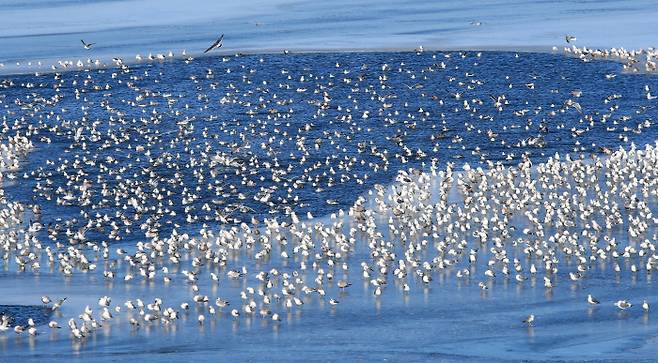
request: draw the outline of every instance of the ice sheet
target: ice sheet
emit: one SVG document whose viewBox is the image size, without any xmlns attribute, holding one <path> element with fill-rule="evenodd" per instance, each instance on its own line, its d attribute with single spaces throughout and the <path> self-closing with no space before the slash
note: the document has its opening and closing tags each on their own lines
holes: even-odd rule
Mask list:
<svg viewBox="0 0 658 363">
<path fill-rule="evenodd" d="M 7 1 L 0 4 L 0 61 L 8 66 L 19 63 L 42 61 L 50 64 L 53 60 L 122 57 L 133 57 L 137 54 L 173 51 L 178 54 L 185 48 L 191 53 L 201 53 L 221 32 L 226 34 L 223 52 L 302 50 L 412 49 L 421 45 L 427 48 L 546 49 L 551 46 L 565 44 L 564 37 L 568 33 L 577 37 L 577 44 L 595 47 L 650 47 L 657 43 L 655 32 L 649 31 L 658 17 L 658 1 L 651 0 L 625 1 L 616 0 L 604 1 L 458 1 L 376 0 L 299 1 L 278 0 L 272 1 L 198 1 L 191 4 L 174 0 L 87 1 L 54 0 L 33 2 Z M 80 39 L 97 44 L 90 50 L 83 49 Z"/>
</svg>

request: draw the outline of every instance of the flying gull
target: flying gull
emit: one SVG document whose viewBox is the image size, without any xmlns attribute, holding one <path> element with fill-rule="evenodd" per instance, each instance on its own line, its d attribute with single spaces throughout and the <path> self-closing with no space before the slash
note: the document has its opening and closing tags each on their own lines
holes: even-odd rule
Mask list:
<svg viewBox="0 0 658 363">
<path fill-rule="evenodd" d="M 83 40 L 81 38 L 81 41 L 85 49 L 89 50 L 95 43 L 87 43 Z"/>
<path fill-rule="evenodd" d="M 220 34 L 222 35 L 211 45 L 203 52 L 204 54 L 212 50 L 222 47 L 223 43 L 224 34 Z"/>
</svg>

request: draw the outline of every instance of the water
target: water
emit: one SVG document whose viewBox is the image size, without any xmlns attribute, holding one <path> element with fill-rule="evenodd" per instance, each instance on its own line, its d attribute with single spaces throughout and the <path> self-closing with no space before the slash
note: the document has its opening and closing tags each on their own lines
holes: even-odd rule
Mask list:
<svg viewBox="0 0 658 363">
<path fill-rule="evenodd" d="M 616 62 L 587 63 L 553 54 L 500 52 L 405 53 L 322 54 L 245 56 L 222 61 L 216 57 L 200 58 L 187 65 L 181 60 L 135 65 L 128 74 L 111 76 L 117 69 L 65 73 L 56 81 L 52 75 L 7 77 L 14 83 L 3 91 L 7 113 L 15 120 L 35 112 L 26 102 L 53 114 L 50 118 L 26 117 L 18 133 L 30 125 L 41 131 L 15 182 L 9 181 L 4 190 L 9 200 L 42 205 L 41 223 L 68 224 L 73 231 L 84 226 L 82 214 L 106 214 L 117 223 L 116 210 L 130 217 L 140 214 L 105 202 L 102 208 L 57 205 L 56 200 L 67 194 L 64 160 L 118 160 L 104 165 L 134 180 L 133 188 L 153 189 L 145 172 L 166 177 L 175 172 L 165 163 L 156 162 L 161 156 L 179 154 L 177 164 L 211 165 L 215 153 L 232 153 L 249 165 L 276 157 L 282 170 L 294 164 L 287 176 L 292 184 L 306 166 L 296 166 L 302 155 L 294 142 L 272 143 L 269 155 L 257 146 L 271 137 L 273 128 L 288 132 L 293 141 L 305 136 L 309 145 L 326 131 L 345 151 L 324 145 L 312 153 L 315 160 L 328 160 L 337 170 L 343 157 L 359 157 L 350 173 L 370 176 L 361 185 L 351 178 L 333 187 L 305 185 L 297 190 L 296 212 L 324 216 L 347 207 L 376 184 L 389 185 L 399 170 L 411 167 L 427 170 L 433 161 L 440 169 L 451 163 L 487 166 L 474 151 L 477 145 L 491 160 L 514 166 L 525 152 L 537 163 L 556 153 L 600 154 L 600 147 L 653 143 L 652 125 L 638 130 L 636 126 L 656 117 L 654 103 L 644 97 L 643 85 L 656 85 L 653 76 L 621 74 Z M 67 330 L 44 332 L 37 339 L 2 335 L 4 359 L 85 358 L 115 360 L 126 354 L 148 360 L 169 359 L 179 355 L 203 360 L 228 355 L 238 360 L 261 360 L 264 354 L 277 360 L 394 358 L 463 360 L 520 359 L 643 359 L 655 353 L 651 340 L 657 332 L 647 316 L 637 310 L 619 314 L 611 304 L 589 309 L 583 301 L 588 291 L 607 301 L 623 296 L 635 301 L 656 298 L 650 280 L 623 278 L 611 283 L 609 274 L 590 275 L 585 283 L 559 283 L 548 296 L 542 287 L 518 286 L 514 281 L 497 282 L 488 293 L 481 293 L 475 281 L 456 280 L 452 269 L 428 287 L 416 280 L 411 295 L 390 287 L 379 299 L 372 295 L 372 287 L 351 274 L 355 286 L 342 293 L 332 282 L 326 290 L 342 302 L 333 308 L 323 299 L 309 295 L 302 310 L 284 314 L 281 325 L 254 316 L 234 320 L 224 312 L 200 328 L 195 318 L 202 305 L 183 315 L 177 326 L 130 328 L 125 312 L 85 341 L 70 341 Z M 61 323 L 87 305 L 94 307 L 99 296 L 110 295 L 116 304 L 142 297 L 147 303 L 166 290 L 165 303 L 175 308 L 192 294 L 179 273 L 192 258 L 184 256 L 182 266 L 169 265 L 174 281 L 168 285 L 140 280 L 126 283 L 121 280 L 128 267 L 120 258 L 102 262 L 96 271 L 78 271 L 66 278 L 55 268 L 44 265 L 40 272 L 16 272 L 15 263 L 4 264 L 3 304 L 38 303 L 40 295 L 68 296 Z M 285 208 L 274 208 L 253 199 L 258 190 L 242 186 L 222 198 L 202 189 L 200 199 L 190 202 L 200 219 L 187 223 L 181 197 L 182 186 L 165 186 L 172 192 L 176 216 L 162 215 L 160 236 L 167 237 L 176 224 L 181 231 L 196 235 L 204 222 L 217 230 L 222 224 L 202 207 L 210 199 L 225 200 L 215 208 L 240 203 L 251 208 L 235 214 L 223 227 L 254 217 L 288 219 Z M 201 267 L 200 290 L 235 302 L 241 290 L 256 283 L 253 274 L 244 281 L 228 280 L 225 268 Z M 359 143 L 404 155 L 404 148 L 425 150 L 426 156 L 390 157 L 388 170 L 373 171 L 372 164 L 382 162 L 372 153 L 358 153 Z M 251 272 L 269 265 L 290 272 L 300 261 L 258 262 L 243 252 L 232 256 L 230 266 L 246 266 Z M 145 237 L 139 226 L 151 215 L 142 214 L 110 245 L 130 249 Z M 134 146 L 150 140 L 151 161 L 142 153 L 110 141 L 108 130 L 122 130 Z M 256 107 L 260 98 L 273 100 L 273 93 L 288 103 L 279 109 L 278 121 Z M 330 108 L 305 101 L 319 97 L 297 89 L 313 89 L 323 84 L 331 95 Z M 148 107 L 126 106 L 120 99 L 135 99 L 139 92 L 126 86 L 130 76 L 141 92 L 151 92 L 138 102 Z M 218 166 L 225 185 L 242 185 L 230 166 Z M 92 180 L 109 175 L 96 164 L 84 164 L 85 178 Z M 537 328 L 525 328 L 518 322 L 529 310 L 540 316 Z M 546 147 L 517 147 L 512 145 L 542 134 Z M 488 95 L 505 93 L 510 104 L 497 111 Z M 91 240 L 108 241 L 108 227 L 87 232 Z M 92 204 L 103 204 L 99 183 L 92 183 Z M 352 121 L 341 121 L 338 106 L 354 108 Z M 36 191 L 48 178 L 63 190 Z M 566 99 L 578 99 L 584 113 L 564 106 Z M 362 250 L 353 257 L 355 271 L 367 255 Z M 111 270 L 119 275 L 113 282 L 103 278 L 101 272 Z M 193 175 L 184 175 L 185 185 L 200 185 Z M 250 93 L 266 79 L 270 90 Z M 498 131 L 495 142 L 482 135 L 489 129 Z M 274 190 L 271 199 L 288 198 L 286 191 Z M 579 122 L 585 114 L 597 118 L 592 125 Z M 466 99 L 479 110 L 468 112 L 462 108 Z M 207 277 L 212 270 L 222 276 L 217 284 Z M 110 122 L 120 110 L 127 123 Z M 576 139 L 570 128 L 590 129 Z M 434 141 L 430 139 L 445 126 L 450 131 Z M 174 107 L 167 106 L 166 92 L 177 100 Z M 93 91 L 93 86 L 109 84 L 110 90 Z M 57 93 L 61 96 L 56 104 L 44 103 Z M 605 98 L 615 93 L 624 96 L 605 103 Z M 390 138 L 402 135 L 404 144 L 398 145 Z M 377 89 L 385 73 L 387 89 Z M 252 178 L 272 173 L 260 168 Z M 29 289 L 15 289 L 22 282 L 34 286 Z M 524 109 L 537 111 L 520 116 L 514 113 Z M 371 95 L 396 95 L 383 101 Z M 240 102 L 216 102 L 224 96 Z M 265 179 L 257 187 L 276 185 Z M 446 69 L 429 68 L 444 61 Z M 248 142 L 240 141 L 239 132 L 246 133 Z M 583 93 L 577 98 L 569 93 L 577 89 Z M 205 157 L 199 150 L 209 142 Z M 78 100 L 73 94 L 76 87 L 82 96 Z M 45 229 L 38 236 L 48 242 Z M 491 115 L 493 120 L 482 120 L 480 115 Z M 605 74 L 618 74 L 613 82 Z M 94 82 L 82 83 L 89 74 Z M 339 204 L 324 203 L 332 197 Z M 269 132 L 258 135 L 259 126 Z M 113 189 L 119 184 L 107 178 Z M 384 112 L 382 103 L 392 103 Z M 605 124 L 600 118 L 610 112 Z M 618 104 L 619 111 L 608 110 Z"/>
<path fill-rule="evenodd" d="M 448 164 L 490 167 L 486 160 L 513 167 L 527 156 L 536 166 L 556 153 L 603 157 L 602 150 L 655 143 L 656 100 L 647 100 L 645 88 L 658 89 L 655 75 L 623 74 L 618 63 L 599 61 L 586 63 L 549 52 L 514 53 L 513 49 L 546 50 L 572 32 L 582 45 L 644 47 L 656 42 L 646 31 L 654 16 L 656 2 L 440 2 L 275 2 L 225 3 L 209 1 L 182 8 L 178 2 L 106 1 L 39 1 L 27 3 L 0 2 L 0 57 L 5 73 L 35 71 L 26 61 L 115 57 L 186 49 L 197 58 L 133 63 L 126 74 L 116 67 L 42 74 L 10 74 L 0 77 L 3 130 L 0 142 L 34 129 L 33 148 L 3 187 L 7 200 L 42 206 L 41 214 L 23 213 L 25 225 L 36 219 L 62 228 L 55 242 L 44 229 L 35 234 L 46 247 L 69 242 L 64 230 L 82 230 L 88 216 L 107 215 L 108 221 L 86 232 L 88 241 L 110 243 L 110 259 L 89 248 L 81 248 L 98 266 L 94 271 L 77 267 L 68 278 L 42 254 L 40 270 L 18 267 L 13 257 L 0 263 L 0 312 L 8 311 L 23 325 L 28 316 L 36 319 L 40 336 L 0 333 L 0 361 L 78 360 L 117 361 L 128 357 L 148 361 L 183 359 L 252 361 L 313 360 L 428 360 L 451 361 L 586 360 L 655 361 L 657 328 L 639 306 L 641 300 L 658 301 L 651 274 L 629 272 L 629 263 L 642 264 L 646 259 L 619 260 L 624 272 L 615 275 L 611 261 L 596 263 L 581 282 L 568 280 L 576 264 L 562 256 L 552 290 L 543 289 L 542 273 L 522 284 L 502 276 L 485 280 L 485 256 L 471 268 L 471 278 L 455 277 L 464 264 L 436 272 L 430 285 L 409 273 L 410 293 L 402 293 L 400 280 L 391 278 L 378 298 L 358 264 L 372 261 L 364 240 L 348 255 L 349 272 L 336 267 L 334 279 L 325 283 L 326 297 L 303 295 L 303 308 L 275 308 L 283 320 L 279 323 L 242 313 L 236 320 L 227 312 L 240 306 L 240 291 L 261 285 L 254 273 L 275 268 L 287 273 L 298 272 L 310 287 L 315 276 L 312 257 L 279 258 L 283 248 L 276 243 L 270 257 L 255 259 L 262 245 L 226 251 L 227 265 L 190 266 L 195 254 L 183 250 L 180 265 L 160 258 L 158 268 L 168 266 L 173 282 L 144 280 L 115 250 L 122 247 L 134 254 L 136 243 L 151 240 L 140 227 L 162 207 L 157 237 L 168 238 L 174 229 L 195 238 L 205 224 L 215 231 L 266 218 L 289 221 L 293 208 L 302 220 L 308 211 L 328 225 L 331 214 L 347 208 L 378 185 L 392 186 L 400 169 L 444 169 Z M 149 304 L 157 296 L 180 312 L 180 321 L 171 325 L 153 323 L 131 328 L 128 319 L 139 313 L 123 311 L 83 340 L 71 339 L 66 321 L 90 305 L 98 316 L 98 297 L 111 295 L 113 307 L 138 298 Z M 231 300 L 231 306 L 211 317 L 205 304 L 190 303 L 193 292 L 181 270 L 198 271 L 200 293 Z M 137 206 L 117 188 L 121 185 L 148 193 L 171 192 L 172 205 L 159 206 L 154 197 Z M 227 34 L 220 54 L 257 52 L 253 55 L 196 57 L 220 33 Z M 89 206 L 61 205 L 66 196 L 82 197 L 82 179 L 91 180 Z M 508 49 L 504 51 L 383 52 L 392 49 L 412 49 L 422 44 L 427 48 Z M 41 296 L 69 297 L 61 310 L 52 314 L 39 307 Z M 225 272 L 245 266 L 249 272 L 244 279 L 230 280 Z M 621 246 L 638 245 L 622 229 L 615 230 Z M 625 297 L 636 305 L 622 313 L 611 303 Z M 525 327 L 520 321 L 531 312 L 537 315 L 536 327 Z M 590 292 L 604 303 L 592 308 L 584 301 Z M 344 277 L 354 285 L 342 291 L 335 282 Z M 49 330 L 43 323 L 55 319 L 65 328 Z M 83 50 L 79 38 L 98 44 L 90 51 Z M 497 110 L 493 101 L 504 94 L 508 104 Z M 203 179 L 183 167 L 187 163 L 203 171 Z M 182 185 L 166 182 L 178 171 Z M 207 315 L 204 327 L 196 322 L 199 313 Z M 103 278 L 104 270 L 116 273 L 115 280 Z M 193 305 L 188 313 L 178 306 L 184 301 Z M 249 169 L 247 181 L 234 171 Z M 328 304 L 330 296 L 341 301 L 336 307 Z M 131 282 L 122 281 L 128 272 L 136 276 Z M 122 227 L 111 236 L 111 222 Z M 450 200 L 459 201 L 460 194 L 453 190 Z M 208 278 L 211 271 L 219 276 L 218 283 Z M 300 142 L 311 153 L 305 159 Z M 129 138 L 118 143 L 115 134 Z M 376 207 L 373 195 L 366 205 Z M 477 287 L 484 280 L 489 290 Z M 337 174 L 323 175 L 331 167 Z"/>
<path fill-rule="evenodd" d="M 64 160 L 82 162 L 86 180 L 95 180 L 104 167 L 127 176 L 132 187 L 151 192 L 164 188 L 172 193 L 174 215 L 160 218 L 165 235 L 177 224 L 189 232 L 197 232 L 203 223 L 221 224 L 217 214 L 228 215 L 233 225 L 257 217 L 285 217 L 294 205 L 297 215 L 325 215 L 350 207 L 356 198 L 378 184 L 388 185 L 400 169 L 442 166 L 449 162 L 488 166 L 484 160 L 514 165 L 526 154 L 538 163 L 557 153 L 599 154 L 602 147 L 613 149 L 620 145 L 652 143 L 656 102 L 645 98 L 644 85 L 657 88 L 656 77 L 620 74 L 618 64 L 611 62 L 584 63 L 558 55 L 496 52 L 428 53 L 404 53 L 325 54 L 248 56 L 228 59 L 200 58 L 187 65 L 181 60 L 139 65 L 124 75 L 111 76 L 116 70 L 69 72 L 56 81 L 52 75 L 9 77 L 15 85 L 4 90 L 5 104 L 16 118 L 26 117 L 27 123 L 41 130 L 34 149 L 23 163 L 26 172 L 37 171 L 33 177 L 19 173 L 20 182 L 4 188 L 12 200 L 43 205 L 45 215 L 79 221 L 71 225 L 80 229 L 85 222 L 77 207 L 58 206 L 57 199 L 69 194 L 80 196 L 82 192 L 74 188 L 35 190 L 49 178 L 60 186 L 71 172 L 71 164 L 61 166 Z M 92 183 L 92 204 L 102 203 L 103 209 L 84 208 L 87 214 L 107 214 L 118 223 L 117 206 L 103 199 L 101 184 L 113 189 L 121 180 L 103 176 L 103 183 Z M 185 185 L 150 184 L 152 178 L 164 178 L 181 172 Z M 204 180 L 176 168 L 191 162 L 205 167 Z M 21 103 L 8 103 L 17 99 L 53 114 L 50 119 L 29 117 L 34 111 Z M 196 198 L 182 203 L 188 185 L 203 185 Z M 136 233 L 150 213 L 137 213 L 129 232 Z M 489 96 L 505 94 L 508 104 L 499 112 Z M 117 144 L 108 132 L 120 131 L 132 146 Z M 321 95 L 310 93 L 321 85 L 332 99 L 323 107 Z M 295 186 L 293 194 L 273 180 L 273 173 Z M 199 219 L 187 224 L 185 206 L 192 207 Z M 127 107 L 122 99 L 138 99 L 142 107 Z M 244 167 L 251 169 L 247 181 L 234 171 Z M 540 139 L 543 146 L 518 147 L 532 139 Z M 564 106 L 568 100 L 577 100 L 584 111 Z M 313 151 L 307 161 L 298 142 L 303 137 L 304 148 Z M 118 235 L 135 243 L 141 235 Z M 94 82 L 81 87 L 83 80 L 92 73 Z M 60 100 L 52 105 L 45 102 L 58 94 Z M 146 142 L 152 144 L 140 152 L 135 147 Z M 119 197 L 121 205 L 131 205 L 129 198 Z M 91 164 L 82 160 L 105 160 L 103 164 Z M 232 185 L 237 189 L 219 192 L 215 187 L 228 188 Z M 94 236 L 107 241 L 107 231 Z M 583 91 L 579 98 L 570 95 L 573 90 Z M 273 157 L 281 165 L 265 168 L 266 163 L 274 164 Z M 378 77 L 387 76 L 383 90 Z M 619 74 L 612 82 L 604 74 Z M 218 161 L 218 155 L 225 155 L 228 163 Z M 336 174 L 323 175 L 330 166 Z M 301 180 L 303 173 L 311 176 L 312 180 Z M 134 88 L 125 87 L 135 77 Z M 77 88 L 81 95 L 78 100 L 73 93 Z M 390 156 L 384 160 L 381 154 L 386 150 Z M 464 101 L 473 106 L 464 111 Z M 152 200 L 144 208 L 158 205 Z M 584 133 L 575 138 L 574 129 Z M 497 133 L 491 141 L 488 131 Z M 392 70 L 381 71 L 386 63 Z M 35 91 L 43 100 L 33 98 Z M 342 119 L 348 113 L 353 120 Z M 244 188 L 246 182 L 256 187 Z"/>
</svg>

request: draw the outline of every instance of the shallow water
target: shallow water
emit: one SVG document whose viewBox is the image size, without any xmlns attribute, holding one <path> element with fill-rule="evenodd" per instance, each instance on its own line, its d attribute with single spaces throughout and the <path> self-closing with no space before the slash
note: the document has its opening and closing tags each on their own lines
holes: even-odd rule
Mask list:
<svg viewBox="0 0 658 363">
<path fill-rule="evenodd" d="M 285 360 L 367 360 L 371 359 L 465 361 L 503 361 L 534 360 L 653 361 L 658 351 L 655 342 L 658 330 L 652 322 L 654 313 L 646 313 L 637 308 L 621 312 L 611 304 L 621 297 L 634 301 L 657 301 L 652 274 L 629 273 L 627 264 L 636 260 L 621 261 L 624 271 L 615 275 L 610 262 L 593 263 L 586 279 L 578 282 L 570 281 L 566 272 L 574 269 L 574 263 L 564 258 L 552 289 L 543 289 L 541 273 L 522 284 L 501 276 L 484 282 L 490 287 L 484 292 L 477 285 L 486 266 L 486 258 L 482 257 L 469 268 L 472 277 L 458 278 L 454 275 L 460 266 L 434 271 L 432 284 L 425 284 L 413 276 L 404 280 L 412 286 L 409 293 L 400 292 L 399 280 L 391 279 L 382 296 L 374 296 L 371 284 L 360 276 L 359 262 L 368 260 L 368 250 L 362 242 L 349 257 L 350 272 L 336 268 L 335 279 L 344 278 L 355 284 L 342 291 L 331 280 L 325 284 L 327 299 L 305 294 L 303 307 L 286 312 L 281 310 L 283 321 L 279 323 L 249 315 L 234 319 L 224 311 L 215 317 L 208 315 L 205 325 L 199 326 L 195 317 L 207 309 L 207 304 L 196 304 L 187 312 L 181 310 L 181 319 L 174 325 L 145 324 L 137 330 L 126 321 L 137 312 L 123 312 L 84 340 L 70 340 L 67 330 L 48 330 L 42 326 L 40 337 L 0 335 L 3 357 L 9 361 L 16 359 L 31 361 L 40 359 L 116 361 L 128 355 L 146 361 L 183 359 L 208 360 L 224 359 L 258 361 Z M 111 295 L 114 306 L 139 297 L 148 303 L 155 296 L 163 297 L 166 307 L 189 301 L 192 291 L 179 272 L 190 264 L 185 254 L 180 267 L 163 261 L 174 278 L 173 282 L 104 280 L 99 270 L 110 269 L 120 275 L 130 267 L 120 259 L 107 261 L 97 272 L 77 272 L 67 278 L 45 266 L 39 273 L 15 272 L 15 266 L 7 263 L 0 292 L 8 303 L 38 301 L 40 294 L 68 297 L 69 301 L 53 318 L 62 320 L 87 306 L 95 307 L 98 296 Z M 200 277 L 198 284 L 202 292 L 238 303 L 238 294 L 248 286 L 260 286 L 254 275 L 256 270 L 274 267 L 283 272 L 297 270 L 306 281 L 312 280 L 315 274 L 311 269 L 304 271 L 296 267 L 306 258 L 278 259 L 281 248 L 275 245 L 271 259 L 255 261 L 251 252 L 230 253 L 229 266 L 246 266 L 251 273 L 245 279 L 229 280 L 224 273 L 228 268 L 205 266 L 197 269 Z M 531 312 L 539 317 L 534 327 L 526 327 L 520 321 L 521 317 Z M 598 297 L 603 303 L 592 308 L 585 302 L 588 292 Z M 627 244 L 621 229 L 607 231 L 608 236 L 618 236 L 622 246 Z M 28 282 L 33 286 L 17 293 L 13 284 Z M 341 303 L 333 308 L 327 303 L 328 296 L 339 299 Z M 211 272 L 219 273 L 221 279 L 214 283 L 207 275 Z M 454 191 L 449 200 L 458 201 L 459 195 Z M 325 217 L 319 222 L 330 223 Z"/>
</svg>

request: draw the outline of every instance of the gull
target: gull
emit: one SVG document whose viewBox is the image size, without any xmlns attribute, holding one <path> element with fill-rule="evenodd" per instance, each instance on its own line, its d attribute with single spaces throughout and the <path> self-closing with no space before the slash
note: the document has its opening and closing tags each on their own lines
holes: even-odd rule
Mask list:
<svg viewBox="0 0 658 363">
<path fill-rule="evenodd" d="M 77 329 L 77 325 L 74 319 L 71 318 L 70 320 L 69 318 L 68 325 L 71 330 Z"/>
<path fill-rule="evenodd" d="M 344 289 L 352 285 L 352 284 L 344 280 L 339 280 L 337 284 L 337 285 L 340 289 Z"/>
<path fill-rule="evenodd" d="M 260 314 L 262 318 L 264 318 L 268 316 L 272 313 L 269 309 L 265 308 L 261 308 L 259 311 Z"/>
<path fill-rule="evenodd" d="M 221 34 L 219 38 L 214 42 L 203 52 L 204 54 L 215 49 L 222 47 L 223 43 L 224 34 Z"/>
<path fill-rule="evenodd" d="M 49 304 L 51 301 L 50 297 L 46 296 L 43 296 L 41 299 L 42 303 L 45 305 Z"/>
<path fill-rule="evenodd" d="M 649 303 L 645 300 L 644 300 L 642 305 L 643 311 L 644 309 L 647 313 L 648 312 L 650 308 Z"/>
<path fill-rule="evenodd" d="M 527 324 L 528 326 L 532 326 L 535 319 L 535 315 L 534 314 L 530 314 L 524 321 L 523 319 L 523 323 Z"/>
<path fill-rule="evenodd" d="M 575 108 L 578 112 L 582 114 L 582 107 L 579 103 L 574 101 L 570 99 L 566 100 L 568 101 L 565 101 L 564 105 L 566 108 L 571 107 Z"/>
<path fill-rule="evenodd" d="M 632 307 L 632 305 L 629 301 L 625 300 L 620 300 L 614 303 L 614 305 L 620 309 L 623 310 Z"/>
<path fill-rule="evenodd" d="M 8 330 L 9 328 L 9 322 L 10 318 L 6 315 L 2 315 L 2 321 L 0 324 L 0 332 L 3 332 Z"/>
<path fill-rule="evenodd" d="M 544 276 L 544 284 L 545 288 L 551 288 L 553 287 L 552 282 L 549 277 Z"/>
<path fill-rule="evenodd" d="M 565 39 L 567 43 L 571 43 L 573 41 L 577 40 L 575 36 L 569 35 L 565 35 Z"/>
<path fill-rule="evenodd" d="M 221 308 L 225 307 L 231 304 L 228 301 L 220 299 L 222 298 L 217 298 L 215 302 L 216 305 Z"/>
<path fill-rule="evenodd" d="M 84 48 L 88 50 L 92 48 L 92 46 L 96 43 L 87 43 L 83 40 L 81 38 L 82 45 L 83 43 Z"/>
<path fill-rule="evenodd" d="M 423 85 L 419 83 L 413 85 L 409 85 L 405 83 L 402 84 L 410 90 L 418 89 L 423 88 Z"/>
<path fill-rule="evenodd" d="M 80 329 L 76 328 L 74 329 L 72 329 L 71 332 L 75 338 L 80 339 L 81 339 L 85 336 Z"/>
<path fill-rule="evenodd" d="M 104 320 L 109 320 L 113 317 L 110 311 L 106 308 L 105 307 L 101 315 L 101 319 Z"/>
<path fill-rule="evenodd" d="M 107 296 L 104 296 L 100 298 L 98 302 L 99 306 L 106 307 L 110 306 L 111 298 Z"/>
<path fill-rule="evenodd" d="M 600 303 L 600 301 L 595 298 L 590 294 L 588 294 L 587 301 L 588 303 L 592 305 L 596 305 Z"/>
<path fill-rule="evenodd" d="M 570 272 L 569 273 L 570 279 L 573 281 L 577 281 L 581 279 L 582 277 L 582 275 L 578 273 Z"/>
<path fill-rule="evenodd" d="M 61 299 L 56 303 L 52 306 L 52 311 L 54 311 L 60 308 L 61 308 L 62 304 L 66 301 L 67 298 L 65 297 Z"/>
</svg>

